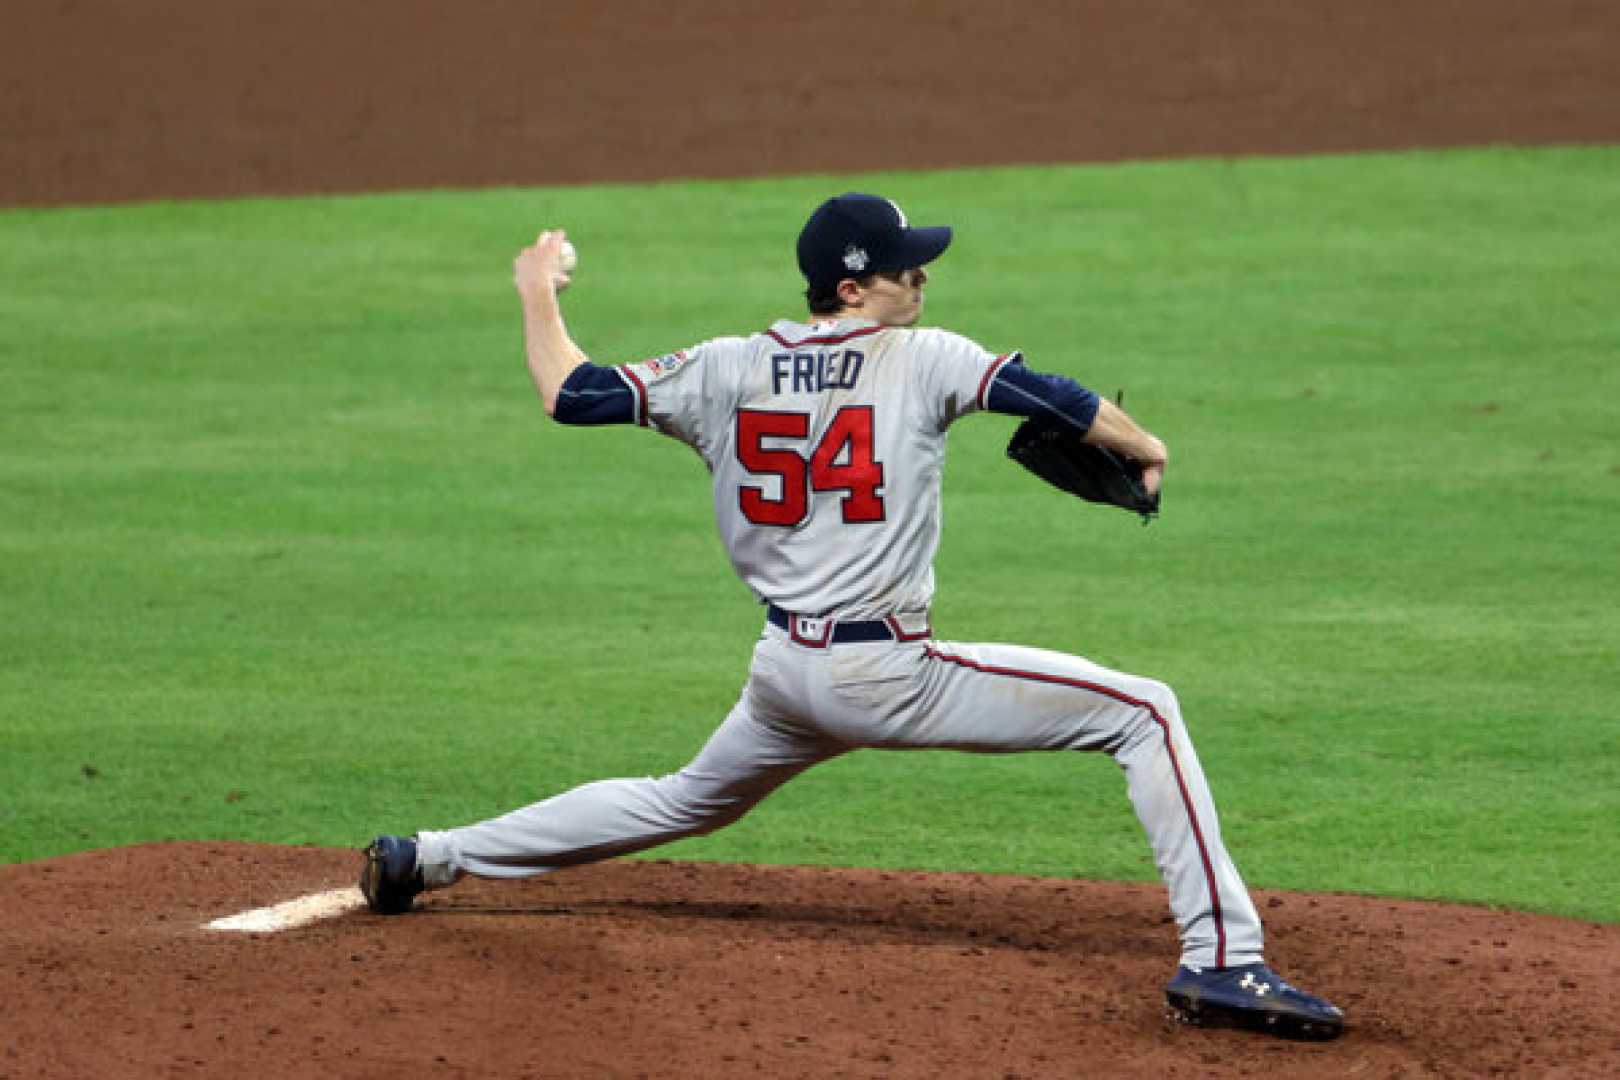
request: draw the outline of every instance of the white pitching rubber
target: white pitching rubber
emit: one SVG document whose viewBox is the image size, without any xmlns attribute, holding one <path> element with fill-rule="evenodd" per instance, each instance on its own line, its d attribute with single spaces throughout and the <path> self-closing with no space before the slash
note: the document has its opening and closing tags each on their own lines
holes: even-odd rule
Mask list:
<svg viewBox="0 0 1620 1080">
<path fill-rule="evenodd" d="M 248 910 L 235 915 L 219 918 L 205 924 L 204 929 L 218 931 L 257 932 L 278 932 L 293 929 L 326 919 L 335 917 L 364 906 L 365 900 L 357 887 L 350 887 L 305 895 L 276 905 Z"/>
</svg>

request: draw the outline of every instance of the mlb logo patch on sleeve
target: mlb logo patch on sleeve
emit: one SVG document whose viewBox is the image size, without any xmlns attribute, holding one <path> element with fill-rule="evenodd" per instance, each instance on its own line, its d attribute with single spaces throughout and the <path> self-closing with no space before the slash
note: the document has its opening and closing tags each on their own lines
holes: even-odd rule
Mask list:
<svg viewBox="0 0 1620 1080">
<path fill-rule="evenodd" d="M 690 358 L 690 354 L 684 350 L 646 361 L 647 369 L 652 377 L 657 378 L 672 373 L 676 370 Z"/>
</svg>

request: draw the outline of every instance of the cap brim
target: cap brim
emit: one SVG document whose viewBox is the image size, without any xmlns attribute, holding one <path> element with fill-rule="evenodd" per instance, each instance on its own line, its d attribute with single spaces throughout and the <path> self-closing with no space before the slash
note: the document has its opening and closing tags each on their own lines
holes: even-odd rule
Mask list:
<svg viewBox="0 0 1620 1080">
<path fill-rule="evenodd" d="M 950 226 L 909 227 L 900 243 L 890 254 L 884 265 L 874 269 L 889 270 L 902 270 L 922 266 L 934 260 L 944 252 L 951 242 L 953 234 Z"/>
</svg>

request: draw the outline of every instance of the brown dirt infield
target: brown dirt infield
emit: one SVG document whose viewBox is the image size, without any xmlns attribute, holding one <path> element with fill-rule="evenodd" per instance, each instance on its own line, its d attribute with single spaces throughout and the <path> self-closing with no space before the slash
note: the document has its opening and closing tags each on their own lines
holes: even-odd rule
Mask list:
<svg viewBox="0 0 1620 1080">
<path fill-rule="evenodd" d="M 1028 0 L 999 5 L 970 0 L 833 0 L 774 6 L 750 0 L 477 0 L 210 0 L 19 0 L 0 33 L 0 205 L 43 205 L 153 198 L 752 175 L 1129 158 L 1517 143 L 1620 142 L 1620 4 L 1601 0 Z"/>
<path fill-rule="evenodd" d="M 467 882 L 397 919 L 357 912 L 281 935 L 202 931 L 210 919 L 354 881 L 356 852 L 218 843 L 149 845 L 0 868 L 0 967 L 6 988 L 0 1078 L 196 1076 L 312 1077 L 774 1077 L 1369 1076 L 1612 1075 L 1620 1056 L 1619 928 L 1479 908 L 1260 891 L 1275 963 L 1341 999 L 1355 1026 L 1334 1044 L 1291 1043 L 1243 1032 L 1182 1029 L 1163 1020 L 1159 993 L 1176 950 L 1160 887 L 975 875 L 619 861 L 522 882 Z"/>
<path fill-rule="evenodd" d="M 1260 892 L 1274 963 L 1347 1007 L 1353 1028 L 1336 1044 L 1311 1045 L 1165 1025 L 1159 992 L 1176 950 L 1160 887 L 946 874 L 619 862 L 521 883 L 470 883 L 395 921 L 357 913 L 284 935 L 223 935 L 198 929 L 210 918 L 353 882 L 354 852 L 222 844 L 151 845 L 0 868 L 0 1079 L 155 1076 L 356 1077 L 867 1077 L 1620 1075 L 1620 927 L 1433 904 Z M 50 205 L 159 198 L 582 181 L 1498 143 L 1620 142 L 1620 6 L 1608 2 L 1156 0 L 988 5 L 949 0 L 871 5 L 839 0 L 775 11 L 741 0 L 659 3 L 222 0 L 218 3 L 26 0 L 0 33 L 0 205 Z"/>
</svg>

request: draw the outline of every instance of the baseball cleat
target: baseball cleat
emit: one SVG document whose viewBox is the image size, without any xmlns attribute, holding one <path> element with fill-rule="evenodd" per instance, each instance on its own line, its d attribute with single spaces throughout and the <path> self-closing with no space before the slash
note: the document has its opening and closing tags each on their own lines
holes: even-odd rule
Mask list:
<svg viewBox="0 0 1620 1080">
<path fill-rule="evenodd" d="M 392 915 L 404 913 L 412 907 L 414 899 L 425 887 L 422 875 L 417 866 L 417 847 L 414 839 L 385 834 L 377 836 L 363 851 L 365 858 L 359 882 L 359 887 L 371 911 L 379 914 Z"/>
<path fill-rule="evenodd" d="M 1182 965 L 1165 990 L 1171 1018 L 1194 1026 L 1242 1028 L 1267 1032 L 1289 1038 L 1325 1040 L 1338 1037 L 1344 1029 L 1344 1012 L 1327 1001 L 1291 986 L 1262 963 L 1217 969 L 1194 969 Z"/>
</svg>

